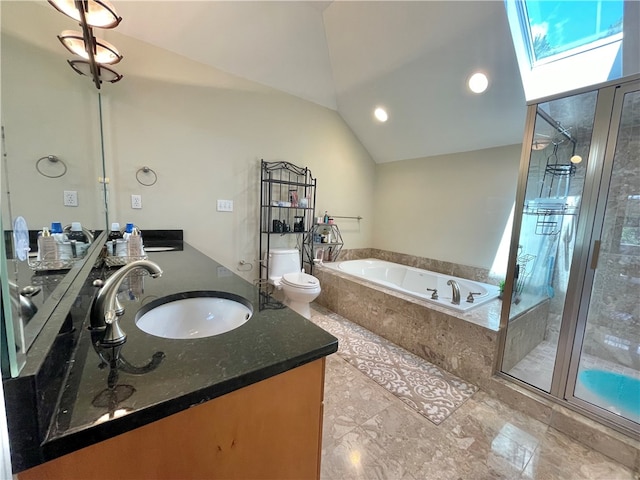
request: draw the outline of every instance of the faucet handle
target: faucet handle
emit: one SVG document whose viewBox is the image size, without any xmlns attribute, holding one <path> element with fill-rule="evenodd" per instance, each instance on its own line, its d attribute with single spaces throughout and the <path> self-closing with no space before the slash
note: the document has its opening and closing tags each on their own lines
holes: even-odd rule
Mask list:
<svg viewBox="0 0 640 480">
<path fill-rule="evenodd" d="M 101 341 L 102 346 L 103 345 L 115 346 L 124 343 L 126 339 L 126 335 L 119 325 L 117 310 L 110 310 L 105 313 L 104 319 L 106 326 L 104 337 Z"/>
<path fill-rule="evenodd" d="M 435 289 L 428 288 L 425 290 L 433 292 L 431 296 L 431 299 L 436 300 L 440 299 L 439 298 L 438 294 L 438 290 L 436 289 Z"/>
<path fill-rule="evenodd" d="M 470 292 L 466 300 L 469 303 L 473 303 L 475 299 L 474 300 L 474 295 L 481 295 L 481 292 Z"/>
</svg>

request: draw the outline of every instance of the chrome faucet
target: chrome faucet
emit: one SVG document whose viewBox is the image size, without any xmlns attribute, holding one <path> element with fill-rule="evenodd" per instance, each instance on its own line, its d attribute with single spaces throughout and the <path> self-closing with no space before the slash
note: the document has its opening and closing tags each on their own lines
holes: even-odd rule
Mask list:
<svg viewBox="0 0 640 480">
<path fill-rule="evenodd" d="M 451 279 L 447 281 L 447 285 L 450 285 L 452 288 L 452 301 L 451 303 L 455 305 L 459 305 L 460 303 L 460 291 L 458 283 L 454 280 Z"/>
<path fill-rule="evenodd" d="M 118 316 L 124 314 L 124 310 L 117 300 L 117 295 L 119 287 L 128 274 L 135 270 L 140 268 L 146 270 L 150 274 L 152 278 L 156 278 L 162 275 L 162 269 L 154 262 L 147 260 L 138 260 L 124 266 L 112 275 L 103 285 L 96 297 L 92 306 L 90 318 L 91 330 L 104 331 L 104 334 L 98 342 L 102 345 L 113 346 L 123 344 L 126 340 L 126 334 L 120 327 L 118 321 Z"/>
</svg>

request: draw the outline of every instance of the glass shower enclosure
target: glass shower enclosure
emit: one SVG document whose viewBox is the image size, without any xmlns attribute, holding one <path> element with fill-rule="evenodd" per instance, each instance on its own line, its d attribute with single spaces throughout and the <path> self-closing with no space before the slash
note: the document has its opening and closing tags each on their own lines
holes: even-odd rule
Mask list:
<svg viewBox="0 0 640 480">
<path fill-rule="evenodd" d="M 636 434 L 640 431 L 640 239 L 640 76 L 633 76 L 619 82 L 581 91 L 529 105 L 514 219 L 514 224 L 501 320 L 504 330 L 500 371 L 506 376 L 624 432 Z"/>
</svg>

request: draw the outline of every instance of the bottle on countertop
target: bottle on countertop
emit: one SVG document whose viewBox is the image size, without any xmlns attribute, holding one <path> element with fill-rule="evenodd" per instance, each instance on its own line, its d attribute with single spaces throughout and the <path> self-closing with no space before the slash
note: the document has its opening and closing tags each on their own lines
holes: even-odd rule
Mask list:
<svg viewBox="0 0 640 480">
<path fill-rule="evenodd" d="M 66 235 L 64 234 L 61 222 L 52 222 L 51 227 L 49 231 L 50 234 L 54 239 L 57 243 L 63 243 L 66 239 Z"/>
<path fill-rule="evenodd" d="M 88 239 L 83 230 L 80 222 L 71 222 L 71 229 L 67 236 L 70 241 L 74 240 L 77 242 L 88 243 Z"/>
<path fill-rule="evenodd" d="M 129 257 L 139 257 L 144 255 L 143 246 L 142 236 L 137 228 L 133 227 L 128 239 L 127 244 L 127 252 Z"/>
<path fill-rule="evenodd" d="M 47 227 L 43 227 L 42 231 L 37 240 L 38 246 L 38 260 L 48 261 L 57 260 L 59 259 L 57 242 Z"/>
<path fill-rule="evenodd" d="M 132 233 L 134 228 L 134 224 L 132 223 L 127 223 L 125 227 L 125 232 L 124 230 L 123 238 L 126 240 L 128 240 Z"/>
<path fill-rule="evenodd" d="M 89 245 L 89 241 L 86 235 L 83 230 L 82 226 L 80 222 L 71 222 L 71 229 L 67 235 L 68 240 L 70 244 L 72 256 L 74 258 L 83 258 Z"/>
<path fill-rule="evenodd" d="M 111 224 L 111 228 L 107 238 L 107 243 L 111 242 L 110 245 L 111 249 L 108 253 L 113 256 L 117 256 L 117 247 L 119 239 L 122 243 L 123 236 L 120 230 L 120 224 L 116 222 Z"/>
<path fill-rule="evenodd" d="M 111 228 L 107 239 L 110 240 L 119 239 L 123 238 L 123 234 L 120 231 L 120 224 L 116 222 L 111 223 Z"/>
</svg>

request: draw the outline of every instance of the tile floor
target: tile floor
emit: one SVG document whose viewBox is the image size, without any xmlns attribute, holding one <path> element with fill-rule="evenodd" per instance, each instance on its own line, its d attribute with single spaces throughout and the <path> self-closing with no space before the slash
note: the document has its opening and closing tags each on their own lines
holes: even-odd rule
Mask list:
<svg viewBox="0 0 640 480">
<path fill-rule="evenodd" d="M 400 400 L 335 354 L 327 357 L 321 480 L 427 480 L 540 479 L 549 480 L 592 479 L 605 480 L 640 479 L 639 474 L 576 442 L 548 426 L 512 409 L 481 391 L 477 392 L 449 417 L 437 426 L 407 406 Z"/>
</svg>

